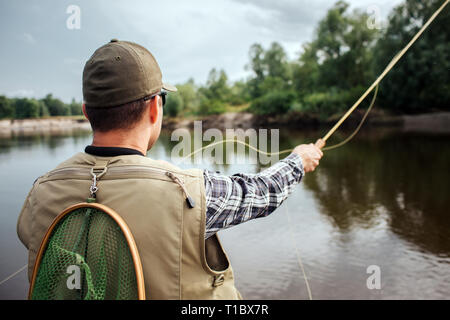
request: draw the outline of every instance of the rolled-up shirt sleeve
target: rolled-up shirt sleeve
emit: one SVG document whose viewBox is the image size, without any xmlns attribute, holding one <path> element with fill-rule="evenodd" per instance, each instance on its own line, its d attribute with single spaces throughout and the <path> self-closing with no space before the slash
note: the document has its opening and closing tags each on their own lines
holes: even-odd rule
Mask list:
<svg viewBox="0 0 450 320">
<path fill-rule="evenodd" d="M 281 205 L 284 200 L 291 194 L 294 188 L 301 180 L 304 175 L 303 163 L 299 155 L 292 153 L 289 156 L 257 174 L 244 174 L 240 173 L 229 176 L 207 170 L 204 171 L 204 176 L 206 196 L 206 224 L 205 239 L 219 231 L 244 222 L 260 217 L 264 217 L 268 215 Z"/>
</svg>

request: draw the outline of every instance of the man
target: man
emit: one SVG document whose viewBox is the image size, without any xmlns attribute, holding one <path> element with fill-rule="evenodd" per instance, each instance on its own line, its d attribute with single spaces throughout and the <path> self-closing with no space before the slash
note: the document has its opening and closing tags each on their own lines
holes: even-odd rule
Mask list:
<svg viewBox="0 0 450 320">
<path fill-rule="evenodd" d="M 92 145 L 87 146 L 84 153 L 80 153 L 62 163 L 55 169 L 37 179 L 25 202 L 18 221 L 18 236 L 29 250 L 29 277 L 34 265 L 41 240 L 54 218 L 67 207 L 86 200 L 92 192 L 91 173 L 98 175 L 96 201 L 115 210 L 126 222 L 134 236 L 143 266 L 147 299 L 237 299 L 242 298 L 234 285 L 233 272 L 216 234 L 219 230 L 270 214 L 284 201 L 305 173 L 315 170 L 323 154 L 320 149 L 324 144 L 321 140 L 314 144 L 297 146 L 289 156 L 259 174 L 225 176 L 218 173 L 196 169 L 182 170 L 167 162 L 151 159 L 145 156 L 157 140 L 160 134 L 166 91 L 176 91 L 175 87 L 162 83 L 162 75 L 159 66 L 150 52 L 138 44 L 114 39 L 94 52 L 86 64 L 83 73 L 83 112 L 91 124 L 94 133 Z"/>
</svg>

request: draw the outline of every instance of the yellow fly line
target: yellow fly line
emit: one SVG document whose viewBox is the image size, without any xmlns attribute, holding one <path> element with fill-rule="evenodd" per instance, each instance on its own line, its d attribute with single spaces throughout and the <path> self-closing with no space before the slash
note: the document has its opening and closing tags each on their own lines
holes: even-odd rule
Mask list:
<svg viewBox="0 0 450 320">
<path fill-rule="evenodd" d="M 322 150 L 330 150 L 342 146 L 352 139 L 358 132 L 372 108 L 376 99 L 378 91 L 378 86 L 381 81 L 386 75 L 396 64 L 428 27 L 431 23 L 439 14 L 443 10 L 450 0 L 446 0 L 434 13 L 404 48 L 398 53 L 397 53 L 384 70 L 372 84 L 354 104 L 329 131 L 322 139 L 326 142 L 328 139 L 360 104 L 374 88 L 375 90 L 371 103 L 355 131 L 347 138 L 338 144 L 331 146 L 322 148 Z M 227 140 L 218 141 L 198 149 L 181 159 L 183 160 L 205 149 L 222 143 L 233 142 L 244 145 L 251 149 L 268 156 L 274 155 L 278 155 L 291 152 L 294 149 L 288 149 L 276 152 L 267 152 L 254 147 L 243 141 L 232 139 L 225 139 Z M 294 244 L 297 261 L 302 273 L 306 286 L 309 300 L 313 300 L 312 293 L 300 255 L 298 248 L 291 229 L 289 230 Z M 289 210 L 286 210 L 289 221 L 289 228 L 291 228 L 291 224 Z"/>
<path fill-rule="evenodd" d="M 381 81 L 385 76 L 396 64 L 428 27 L 431 23 L 444 8 L 450 0 L 446 0 L 441 6 L 429 19 L 422 27 L 417 33 L 410 41 L 391 61 L 380 75 L 359 99 L 355 103 L 342 117 L 336 124 L 322 139 L 326 142 L 328 139 L 339 127 L 347 118 L 359 105 L 366 97 Z"/>
<path fill-rule="evenodd" d="M 446 6 L 450 0 L 446 0 L 434 13 L 409 42 L 401 51 L 397 53 L 384 70 L 372 84 L 353 105 L 327 133 L 322 139 L 325 143 L 329 138 L 341 125 L 348 117 L 374 89 L 376 89 L 370 105 L 357 128 L 350 136 L 343 141 L 335 145 L 322 148 L 323 151 L 334 149 L 344 145 L 352 139 L 357 134 L 373 106 L 377 96 L 378 90 L 378 86 L 381 81 L 386 75 L 397 63 L 416 41 Z M 261 154 L 269 156 L 279 155 L 291 152 L 294 149 L 287 149 L 276 152 L 267 152 L 259 149 L 243 141 L 235 139 L 227 139 L 215 142 L 202 147 L 194 151 L 182 158 L 182 161 L 198 153 L 207 148 L 215 146 L 222 143 L 233 142 L 244 145 L 253 150 Z"/>
<path fill-rule="evenodd" d="M 436 18 L 449 2 L 450 0 L 446 0 L 441 6 L 428 20 L 411 40 L 391 61 L 384 70 L 374 82 L 346 113 L 342 117 L 336 124 L 322 139 L 325 141 L 333 134 L 348 117 L 359 105 L 375 87 L 376 90 L 370 106 L 367 110 L 360 124 L 354 132 L 344 141 L 336 145 L 324 148 L 321 150 L 328 150 L 342 146 L 350 140 L 358 131 L 373 106 L 378 90 L 378 85 L 385 76 L 409 49 L 428 27 L 435 18 Z M 258 152 L 269 156 L 272 155 L 277 155 L 290 152 L 294 149 L 288 149 L 272 153 L 261 150 L 250 145 L 243 141 L 231 139 L 227 139 L 207 145 L 195 151 L 182 159 L 187 158 L 207 148 L 226 142 L 234 142 L 246 145 L 249 148 Z M 310 288 L 299 254 L 296 244 L 295 243 L 297 256 L 307 286 L 309 299 L 313 300 Z M 1 281 L 0 280 L 0 285 L 3 284 L 27 268 L 27 264 L 15 272 Z"/>
<path fill-rule="evenodd" d="M 292 152 L 293 148 L 275 152 L 267 152 L 255 147 L 244 141 L 239 140 L 235 139 L 225 139 L 223 140 L 214 142 L 207 145 L 198 149 L 183 157 L 181 161 L 189 158 L 205 149 L 218 145 L 225 143 L 232 142 L 244 145 L 250 149 L 262 154 L 269 156 L 279 155 Z M 370 112 L 375 102 L 377 96 L 378 88 L 378 84 L 375 89 L 375 92 L 371 102 L 361 121 L 358 126 L 352 134 L 347 138 L 343 141 L 335 145 L 322 148 L 322 150 L 330 150 L 339 147 L 343 145 L 352 139 L 357 133 L 359 131 L 367 116 Z"/>
</svg>

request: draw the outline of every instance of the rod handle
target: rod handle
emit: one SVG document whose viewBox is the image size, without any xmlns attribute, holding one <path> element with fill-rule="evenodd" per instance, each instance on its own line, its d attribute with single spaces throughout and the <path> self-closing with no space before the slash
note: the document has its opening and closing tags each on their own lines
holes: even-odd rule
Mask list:
<svg viewBox="0 0 450 320">
<path fill-rule="evenodd" d="M 315 143 L 315 146 L 319 148 L 320 149 L 322 149 L 325 145 L 326 144 L 325 140 L 319 138 Z"/>
</svg>

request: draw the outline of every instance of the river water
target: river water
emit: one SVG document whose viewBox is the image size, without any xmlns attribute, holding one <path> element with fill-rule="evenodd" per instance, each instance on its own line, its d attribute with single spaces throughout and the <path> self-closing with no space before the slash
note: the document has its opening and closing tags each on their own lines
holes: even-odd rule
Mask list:
<svg viewBox="0 0 450 320">
<path fill-rule="evenodd" d="M 299 261 L 303 264 L 313 299 L 448 299 L 450 295 L 450 169 L 450 134 L 434 134 L 387 129 L 363 129 L 348 145 L 326 152 L 316 172 L 306 175 L 290 197 L 270 217 L 254 220 L 220 232 L 223 244 L 229 255 L 236 276 L 236 285 L 245 299 L 308 299 L 308 291 Z M 0 281 L 27 263 L 27 252 L 16 236 L 17 216 L 34 179 L 91 143 L 90 132 L 73 132 L 62 134 L 16 135 L 0 138 Z M 0 285 L 0 299 L 22 299 L 26 297 L 28 286 L 26 270 Z M 326 128 L 318 131 L 280 131 L 280 149 L 291 148 L 298 144 L 313 141 L 325 132 Z M 228 173 L 255 172 L 263 168 L 246 163 L 220 165 L 208 163 L 190 165 Z M 149 157 L 169 160 L 174 143 L 170 141 L 170 133 L 165 132 L 150 153 Z M 379 288 L 374 279 L 379 275 Z M 338 134 L 332 139 L 343 139 Z"/>
</svg>

